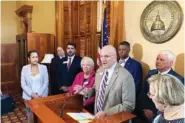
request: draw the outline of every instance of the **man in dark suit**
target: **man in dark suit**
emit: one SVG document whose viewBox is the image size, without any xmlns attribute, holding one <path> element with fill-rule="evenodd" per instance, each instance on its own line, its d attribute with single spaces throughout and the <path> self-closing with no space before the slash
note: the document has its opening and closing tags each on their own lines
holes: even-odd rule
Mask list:
<svg viewBox="0 0 185 123">
<path fill-rule="evenodd" d="M 119 46 L 118 51 L 120 59 L 119 62 L 121 66 L 122 66 L 130 72 L 134 79 L 136 90 L 136 97 L 140 90 L 142 82 L 142 78 L 143 74 L 142 72 L 142 68 L 141 64 L 137 61 L 133 59 L 130 56 L 129 58 L 130 47 L 130 43 L 126 41 L 124 41 L 120 43 Z"/>
<path fill-rule="evenodd" d="M 183 83 L 184 83 L 184 78 L 177 73 L 172 69 L 172 66 L 174 62 L 175 56 L 169 51 L 161 51 L 158 55 L 156 61 L 156 67 L 157 69 L 150 70 L 147 75 L 145 81 L 143 88 L 137 100 L 136 109 L 136 115 L 138 115 L 139 116 L 141 121 L 144 122 L 152 122 L 153 118 L 155 117 L 158 112 L 158 111 L 155 106 L 151 99 L 147 96 L 147 94 L 149 91 L 149 85 L 147 81 L 152 75 L 159 74 L 170 74 L 176 77 Z"/>
<path fill-rule="evenodd" d="M 52 59 L 51 64 L 51 91 L 53 95 L 54 93 L 54 95 L 59 93 L 59 89 L 57 88 L 56 77 L 55 78 L 56 74 L 56 70 L 58 66 L 59 62 L 60 64 L 61 62 L 65 56 L 65 53 L 62 47 L 57 47 L 57 55 Z"/>
<path fill-rule="evenodd" d="M 60 91 L 60 93 L 66 93 L 64 92 L 68 91 L 68 87 L 72 85 L 73 82 L 75 77 L 78 73 L 82 71 L 81 68 L 81 59 L 83 59 L 79 56 L 74 55 L 76 54 L 76 44 L 72 42 L 69 42 L 67 45 L 66 53 L 67 56 L 64 58 L 63 59 L 58 66 L 56 76 L 58 87 Z"/>
</svg>

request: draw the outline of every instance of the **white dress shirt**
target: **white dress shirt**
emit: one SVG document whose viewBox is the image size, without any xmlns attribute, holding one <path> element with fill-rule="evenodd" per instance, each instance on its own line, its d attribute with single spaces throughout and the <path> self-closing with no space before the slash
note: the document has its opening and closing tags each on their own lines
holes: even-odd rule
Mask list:
<svg viewBox="0 0 185 123">
<path fill-rule="evenodd" d="M 124 67 L 129 58 L 129 56 L 125 59 L 121 59 L 120 58 L 119 63 L 121 62 L 121 64 L 119 64 L 123 67 Z M 124 62 L 121 61 L 125 60 L 124 61 Z"/>
<path fill-rule="evenodd" d="M 75 56 L 76 55 L 74 55 L 70 57 L 68 56 L 67 64 L 68 62 L 69 64 L 69 58 L 71 58 L 71 65 L 73 61 L 73 60 Z"/>
<path fill-rule="evenodd" d="M 168 74 L 168 73 L 171 69 L 171 68 L 163 72 L 158 71 L 158 73 L 162 74 L 160 75 Z"/>
<path fill-rule="evenodd" d="M 112 75 L 116 66 L 117 62 L 113 64 L 109 69 L 105 69 L 101 80 L 100 87 L 100 91 L 101 89 L 102 86 L 101 86 L 103 82 L 103 80 L 106 74 L 105 74 L 107 70 L 108 72 L 108 79 L 106 85 L 107 88 L 108 84 L 110 81 L 112 77 Z"/>
</svg>

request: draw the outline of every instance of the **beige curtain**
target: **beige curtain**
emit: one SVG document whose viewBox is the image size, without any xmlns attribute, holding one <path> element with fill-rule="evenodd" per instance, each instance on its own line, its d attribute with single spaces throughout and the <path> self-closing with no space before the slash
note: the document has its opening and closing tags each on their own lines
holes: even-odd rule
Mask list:
<svg viewBox="0 0 185 123">
<path fill-rule="evenodd" d="M 123 17 L 124 11 L 123 6 L 124 8 L 124 2 L 122 1 L 111 1 L 111 5 L 110 9 L 111 7 L 110 14 L 110 37 L 109 42 L 110 44 L 115 46 L 117 49 L 117 47 L 119 43 L 120 42 L 122 41 L 124 36 L 123 31 L 124 30 L 123 27 L 124 29 L 123 24 L 124 22 Z"/>
</svg>

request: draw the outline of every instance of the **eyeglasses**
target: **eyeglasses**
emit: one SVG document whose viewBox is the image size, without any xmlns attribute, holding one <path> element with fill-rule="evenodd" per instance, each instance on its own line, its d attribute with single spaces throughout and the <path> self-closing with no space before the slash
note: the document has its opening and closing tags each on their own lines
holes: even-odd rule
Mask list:
<svg viewBox="0 0 185 123">
<path fill-rule="evenodd" d="M 114 55 L 102 55 L 99 57 L 107 59 L 108 58 Z"/>
<path fill-rule="evenodd" d="M 148 97 L 151 97 L 156 96 L 154 95 L 149 92 L 147 94 Z"/>
</svg>

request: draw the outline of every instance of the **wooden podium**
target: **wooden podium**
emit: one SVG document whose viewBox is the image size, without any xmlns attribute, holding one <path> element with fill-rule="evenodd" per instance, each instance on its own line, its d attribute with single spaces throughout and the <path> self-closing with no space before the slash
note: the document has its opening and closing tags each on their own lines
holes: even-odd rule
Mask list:
<svg viewBox="0 0 185 123">
<path fill-rule="evenodd" d="M 77 123 L 77 121 L 76 121 L 66 114 L 68 112 L 77 112 L 75 113 L 84 112 L 88 112 L 84 109 L 83 108 L 83 96 L 79 95 L 74 95 L 72 96 L 68 94 L 60 94 L 58 95 L 50 96 L 43 98 L 35 99 L 27 101 L 25 101 L 25 104 L 30 108 L 33 113 L 32 122 L 37 123 Z M 110 116 L 106 116 L 104 119 L 98 120 L 93 120 L 92 123 L 118 123 L 127 121 L 135 117 L 136 116 L 132 114 L 127 112 L 121 112 Z M 62 114 L 62 118 L 60 118 L 61 112 Z"/>
</svg>

